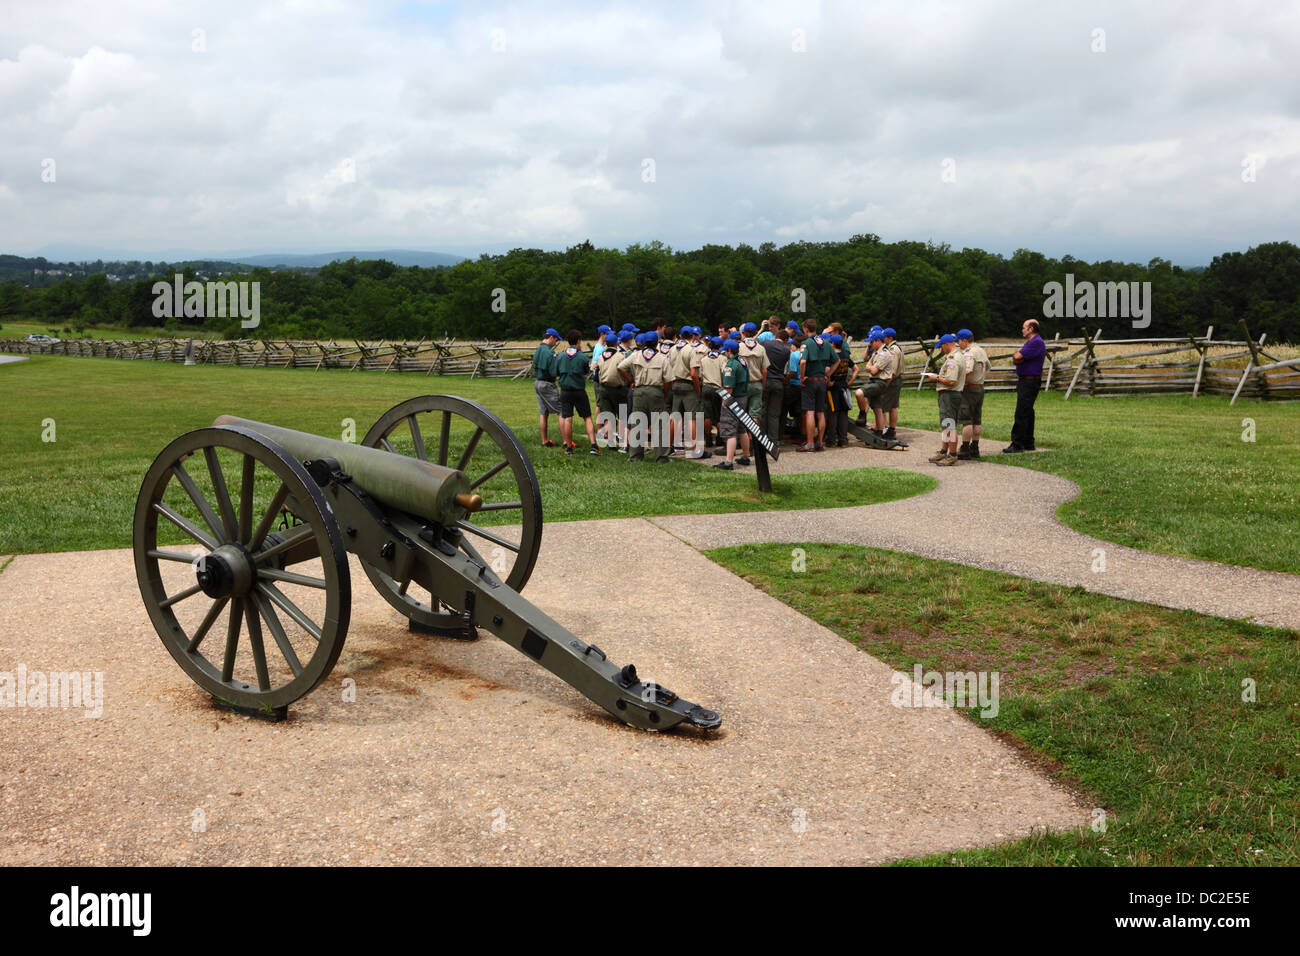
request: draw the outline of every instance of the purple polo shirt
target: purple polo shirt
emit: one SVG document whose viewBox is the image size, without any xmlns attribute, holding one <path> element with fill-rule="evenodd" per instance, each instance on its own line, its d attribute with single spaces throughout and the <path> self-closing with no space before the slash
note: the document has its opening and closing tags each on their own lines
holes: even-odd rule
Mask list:
<svg viewBox="0 0 1300 956">
<path fill-rule="evenodd" d="M 1022 345 L 1019 350 L 1023 359 L 1016 367 L 1017 374 L 1021 377 L 1042 376 L 1042 368 L 1046 351 L 1044 341 L 1039 335 L 1035 334 Z"/>
</svg>

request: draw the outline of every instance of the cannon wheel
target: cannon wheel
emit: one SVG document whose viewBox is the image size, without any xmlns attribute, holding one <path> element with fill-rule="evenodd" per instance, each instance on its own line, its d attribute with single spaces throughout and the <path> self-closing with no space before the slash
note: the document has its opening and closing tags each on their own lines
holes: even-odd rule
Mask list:
<svg viewBox="0 0 1300 956">
<path fill-rule="evenodd" d="M 410 451 L 414 457 L 463 470 L 485 502 L 481 510 L 459 522 L 461 550 L 489 565 L 514 591 L 521 591 L 532 572 L 540 548 L 543 524 L 541 499 L 536 474 L 525 451 L 512 430 L 486 408 L 470 400 L 450 395 L 425 395 L 407 400 L 387 411 L 366 434 L 361 444 L 403 454 Z M 434 606 L 436 598 L 427 603 L 406 592 L 394 579 L 361 560 L 364 570 L 382 597 L 417 625 L 453 633 L 460 629 L 460 616 Z M 474 522 L 475 518 L 494 512 L 516 512 L 522 528 L 518 544 Z M 508 468 L 513 479 L 513 489 L 507 490 L 507 482 L 487 483 Z M 467 427 L 455 419 L 466 420 L 473 429 L 466 436 Z"/>
<path fill-rule="evenodd" d="M 195 430 L 177 438 L 164 449 L 147 472 L 137 502 L 134 523 L 134 554 L 139 587 L 153 624 L 167 650 L 193 680 L 217 700 L 253 712 L 282 716 L 290 703 L 309 692 L 331 671 L 342 649 L 350 616 L 350 577 L 343 539 L 324 497 L 305 469 L 276 443 L 245 429 L 216 426 Z M 284 556 L 292 551 L 296 561 L 319 559 L 320 577 L 284 571 Z M 189 553 L 159 542 L 159 517 L 182 533 Z M 271 528 L 277 518 L 291 515 L 300 523 L 276 533 Z M 163 563 L 191 564 L 194 572 L 163 574 Z M 324 590 L 324 601 L 306 601 L 297 589 Z M 228 462 L 223 470 L 218 450 Z"/>
</svg>

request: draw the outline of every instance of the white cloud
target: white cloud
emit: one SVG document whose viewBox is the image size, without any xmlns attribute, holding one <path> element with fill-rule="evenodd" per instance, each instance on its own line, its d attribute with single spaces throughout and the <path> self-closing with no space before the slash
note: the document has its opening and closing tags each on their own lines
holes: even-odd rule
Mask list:
<svg viewBox="0 0 1300 956">
<path fill-rule="evenodd" d="M 677 249 L 715 242 L 846 238 L 860 232 L 1009 251 L 1021 245 L 1088 257 L 1204 259 L 1231 246 L 1293 236 L 1300 198 L 1300 90 L 1291 78 L 1300 54 L 1300 20 L 1285 4 L 1185 5 L 1175 12 L 1111 2 L 1078 8 L 1026 2 L 915 3 L 714 3 L 701 6 L 596 5 L 247 3 L 19 4 L 0 43 L 0 199 L 0 249 L 28 253 L 50 243 L 104 244 L 157 256 L 171 249 L 304 249 L 412 246 L 473 254 L 483 248 L 663 240 Z M 1241 182 L 1241 159 L 1260 154 L 1254 183 Z M 57 159 L 57 183 L 41 182 L 40 161 Z M 939 163 L 954 158 L 958 181 L 942 183 Z M 1091 52 L 1093 29 L 1106 30 L 1106 53 Z M 641 179 L 646 158 L 655 160 L 655 182 Z M 791 49 L 798 28 L 806 49 Z"/>
</svg>

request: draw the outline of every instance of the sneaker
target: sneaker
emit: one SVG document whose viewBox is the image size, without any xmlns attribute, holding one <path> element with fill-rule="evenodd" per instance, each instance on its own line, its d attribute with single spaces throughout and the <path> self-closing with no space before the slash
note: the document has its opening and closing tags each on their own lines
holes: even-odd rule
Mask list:
<svg viewBox="0 0 1300 956">
<path fill-rule="evenodd" d="M 557 447 L 555 442 L 551 440 L 547 439 L 542 442 L 542 446 L 550 448 Z"/>
<path fill-rule="evenodd" d="M 619 445 L 618 448 L 619 453 L 626 454 L 628 453 L 628 449 L 626 445 Z"/>
<path fill-rule="evenodd" d="M 657 463 L 668 463 L 672 460 L 670 456 L 662 455 L 655 458 L 654 461 Z"/>
<path fill-rule="evenodd" d="M 598 447 L 594 444 L 592 444 L 589 451 L 589 455 L 599 455 L 600 453 Z"/>
<path fill-rule="evenodd" d="M 577 445 L 566 444 L 564 447 L 564 451 L 566 455 L 572 455 L 574 449 Z"/>
<path fill-rule="evenodd" d="M 816 444 L 813 449 L 816 452 L 821 452 L 825 450 L 825 446 L 822 444 Z"/>
<path fill-rule="evenodd" d="M 725 459 L 715 464 L 711 467 L 727 470 L 733 470 L 733 463 L 730 461 Z"/>
<path fill-rule="evenodd" d="M 932 463 L 937 463 L 948 456 L 945 449 L 940 449 L 939 451 L 929 457 L 927 460 Z"/>
<path fill-rule="evenodd" d="M 848 445 L 847 440 L 841 439 L 836 442 L 835 447 L 842 448 L 846 448 Z"/>
<path fill-rule="evenodd" d="M 747 456 L 740 456 L 735 459 L 735 463 L 742 466 L 747 466 L 751 464 L 751 459 Z"/>
<path fill-rule="evenodd" d="M 855 420 L 855 424 L 859 426 L 865 425 L 867 421 L 867 417 L 865 413 L 860 413 Z"/>
<path fill-rule="evenodd" d="M 888 428 L 883 431 L 883 437 L 892 440 L 897 440 L 896 435 L 896 430 L 893 426 Z"/>
<path fill-rule="evenodd" d="M 803 444 L 796 446 L 795 451 L 798 452 L 811 452 L 815 450 L 814 445 Z"/>
</svg>

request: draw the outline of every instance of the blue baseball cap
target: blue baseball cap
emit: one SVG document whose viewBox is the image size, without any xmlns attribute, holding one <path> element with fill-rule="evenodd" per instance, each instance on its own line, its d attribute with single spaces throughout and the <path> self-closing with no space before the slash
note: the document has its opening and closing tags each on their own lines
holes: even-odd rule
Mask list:
<svg viewBox="0 0 1300 956">
<path fill-rule="evenodd" d="M 747 333 L 757 332 L 757 326 L 754 322 L 749 322 L 742 325 L 742 330 Z"/>
<path fill-rule="evenodd" d="M 830 336 L 830 342 L 834 345 L 841 345 L 845 339 L 841 334 L 835 333 Z"/>
<path fill-rule="evenodd" d="M 868 337 L 868 341 L 879 341 L 883 340 L 884 336 L 883 332 L 877 331 L 873 331 Z"/>
<path fill-rule="evenodd" d="M 729 340 L 738 341 L 741 337 L 741 332 L 738 330 L 734 330 L 728 335 Z"/>
<path fill-rule="evenodd" d="M 716 350 L 722 348 L 723 340 L 719 337 L 714 336 L 707 339 L 712 348 Z"/>
<path fill-rule="evenodd" d="M 973 341 L 974 336 L 970 330 L 966 329 L 961 329 L 956 334 L 957 339 L 965 339 Z"/>
<path fill-rule="evenodd" d="M 606 333 L 611 331 L 611 327 L 605 324 L 601 324 L 603 325 L 598 326 L 598 332 L 602 333 Z"/>
<path fill-rule="evenodd" d="M 739 343 L 735 338 L 729 338 L 722 343 L 722 347 L 724 350 L 733 352 L 738 351 Z"/>
<path fill-rule="evenodd" d="M 548 328 L 544 334 L 544 337 L 552 337 L 561 338 L 560 334 L 553 328 Z"/>
<path fill-rule="evenodd" d="M 798 331 L 800 327 L 797 321 L 793 320 L 788 320 L 786 328 L 791 329 Z"/>
<path fill-rule="evenodd" d="M 645 344 L 645 337 L 644 333 L 639 333 L 635 335 L 635 341 L 638 346 Z"/>
<path fill-rule="evenodd" d="M 630 331 L 634 333 L 638 332 L 638 330 L 634 324 L 630 323 L 626 323 L 621 327 L 623 331 Z"/>
<path fill-rule="evenodd" d="M 634 333 L 625 330 L 618 333 L 618 340 L 620 343 L 634 338 Z"/>
<path fill-rule="evenodd" d="M 882 333 L 884 337 L 897 337 L 896 331 L 892 327 L 888 327 L 884 329 L 883 328 Z"/>
<path fill-rule="evenodd" d="M 955 343 L 956 337 L 949 333 L 941 336 L 936 344 L 939 345 L 950 343 Z"/>
<path fill-rule="evenodd" d="M 659 338 L 658 333 L 654 331 L 648 331 L 642 334 L 645 344 L 650 345 L 658 344 Z"/>
</svg>

